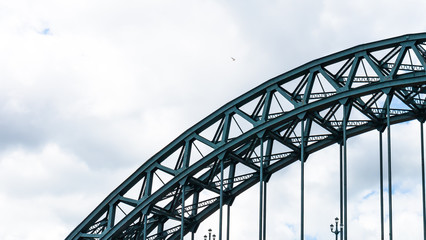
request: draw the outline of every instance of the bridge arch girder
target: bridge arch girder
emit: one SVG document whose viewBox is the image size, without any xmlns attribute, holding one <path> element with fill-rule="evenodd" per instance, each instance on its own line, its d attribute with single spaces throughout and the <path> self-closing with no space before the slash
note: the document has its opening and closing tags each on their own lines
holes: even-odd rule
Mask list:
<svg viewBox="0 0 426 240">
<path fill-rule="evenodd" d="M 269 80 L 225 105 L 189 129 L 147 161 L 110 194 L 66 239 L 142 239 L 146 233 L 147 239 L 178 239 L 180 235 L 196 230 L 199 224 L 220 208 L 221 181 L 222 182 L 224 204 L 231 204 L 238 195 L 259 182 L 261 158 L 263 163 L 263 175 L 267 179 L 274 173 L 300 159 L 301 142 L 306 142 L 305 151 L 307 155 L 341 141 L 344 127 L 349 138 L 376 129 L 383 130 L 386 125 L 386 115 L 390 115 L 391 124 L 417 119 L 426 119 L 426 33 L 402 36 L 357 46 L 313 61 Z M 302 141 L 301 120 L 305 120 L 304 141 Z M 388 113 L 385 103 L 389 97 L 392 105 Z M 264 152 L 260 150 L 261 141 L 265 143 Z M 221 179 L 222 167 L 226 176 Z M 342 111 L 345 106 L 348 111 Z"/>
</svg>

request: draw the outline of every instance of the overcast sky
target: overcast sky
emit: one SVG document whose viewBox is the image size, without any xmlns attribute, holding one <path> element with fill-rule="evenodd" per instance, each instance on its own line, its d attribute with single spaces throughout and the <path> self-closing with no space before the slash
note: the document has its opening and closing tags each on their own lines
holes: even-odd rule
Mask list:
<svg viewBox="0 0 426 240">
<path fill-rule="evenodd" d="M 425 31 L 425 0 L 348 0 L 229 1 L 219 0 L 184 1 L 52 0 L 0 0 L 0 216 L 0 240 L 55 240 L 65 238 L 110 192 L 147 159 L 184 131 L 221 106 L 268 79 L 316 58 L 360 44 L 395 36 Z M 371 190 L 369 180 L 378 178 L 374 168 L 366 168 L 370 158 L 357 149 L 372 149 L 369 153 L 376 151 L 377 132 L 350 140 L 351 159 L 349 178 L 351 203 L 349 210 L 352 235 L 357 239 L 378 239 L 378 191 Z M 407 131 L 418 132 L 418 122 L 395 127 L 395 138 L 399 135 L 395 156 L 413 160 L 412 164 L 395 163 L 403 169 L 396 173 L 395 212 L 395 236 L 405 236 L 398 239 L 421 239 L 418 170 L 418 134 L 401 134 Z M 333 160 L 314 161 L 337 154 L 337 149 L 333 147 L 312 156 L 307 166 L 307 203 L 306 228 L 307 239 L 326 239 L 332 237 L 328 226 L 337 215 L 338 193 L 333 189 L 338 171 Z M 299 169 L 294 165 L 272 178 L 268 189 L 274 189 L 268 201 L 268 224 L 268 239 L 298 239 L 298 183 L 289 181 L 299 175 Z M 232 239 L 257 239 L 257 211 L 243 211 L 258 204 L 256 186 L 237 200 L 232 215 Z M 199 240 L 209 227 L 218 228 L 204 223 L 197 234 Z"/>
</svg>

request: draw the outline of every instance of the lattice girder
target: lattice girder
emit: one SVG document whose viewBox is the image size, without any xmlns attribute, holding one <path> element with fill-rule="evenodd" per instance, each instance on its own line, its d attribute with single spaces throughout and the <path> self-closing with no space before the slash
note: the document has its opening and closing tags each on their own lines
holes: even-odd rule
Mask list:
<svg viewBox="0 0 426 240">
<path fill-rule="evenodd" d="M 391 102 L 390 117 L 391 124 L 417 119 L 425 119 L 426 71 L 425 51 L 426 33 L 403 36 L 357 46 L 313 61 L 270 80 L 230 102 L 192 127 L 147 161 L 110 194 L 66 239 L 145 239 L 178 239 L 183 234 L 196 231 L 200 223 L 220 208 L 219 195 L 223 192 L 223 204 L 231 204 L 238 195 L 259 182 L 260 174 L 260 163 L 263 162 L 263 176 L 266 180 L 274 173 L 300 159 L 302 140 L 301 121 L 305 120 L 304 135 L 306 155 L 342 141 L 342 132 L 345 127 L 348 138 L 376 129 L 383 130 L 386 123 L 387 108 L 384 103 L 388 98 Z M 265 152 L 260 151 L 261 142 L 265 143 Z"/>
</svg>

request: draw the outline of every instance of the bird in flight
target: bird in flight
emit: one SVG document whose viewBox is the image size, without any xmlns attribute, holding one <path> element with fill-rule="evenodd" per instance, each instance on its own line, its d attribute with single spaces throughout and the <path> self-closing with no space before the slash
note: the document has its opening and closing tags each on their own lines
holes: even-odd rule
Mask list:
<svg viewBox="0 0 426 240">
<path fill-rule="evenodd" d="M 235 58 L 231 57 L 232 61 L 235 61 Z"/>
</svg>

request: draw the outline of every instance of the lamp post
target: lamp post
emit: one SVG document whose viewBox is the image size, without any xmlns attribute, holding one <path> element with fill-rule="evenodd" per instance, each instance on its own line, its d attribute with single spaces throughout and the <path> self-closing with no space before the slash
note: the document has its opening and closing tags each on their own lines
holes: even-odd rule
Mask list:
<svg viewBox="0 0 426 240">
<path fill-rule="evenodd" d="M 340 231 L 339 228 L 339 224 L 338 226 L 339 220 L 339 219 L 337 216 L 335 219 L 335 224 L 336 229 L 334 231 L 334 225 L 332 224 L 331 223 L 330 228 L 331 232 L 335 234 L 336 238 L 336 240 L 338 240 L 338 234 L 341 232 L 343 228 L 343 224 L 341 222 L 340 225 Z"/>
<path fill-rule="evenodd" d="M 207 239 L 207 235 L 204 235 L 204 240 L 215 240 L 216 239 L 216 235 L 214 233 L 212 236 L 211 232 L 212 234 L 212 230 L 210 229 L 207 231 L 209 232 L 208 237 Z"/>
</svg>

